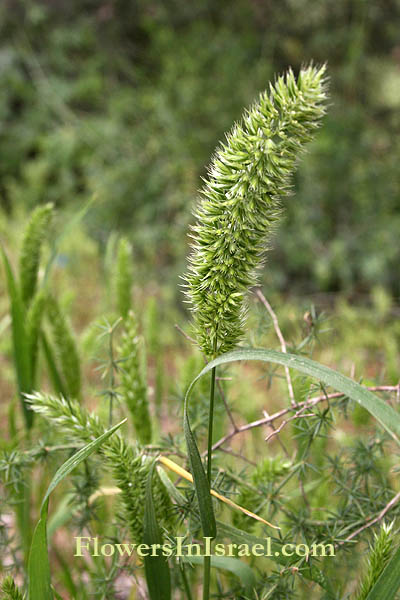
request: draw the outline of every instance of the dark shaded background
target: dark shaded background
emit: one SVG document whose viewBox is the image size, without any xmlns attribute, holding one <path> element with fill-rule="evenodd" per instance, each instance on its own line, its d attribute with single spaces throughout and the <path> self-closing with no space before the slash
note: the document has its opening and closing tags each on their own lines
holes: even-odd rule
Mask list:
<svg viewBox="0 0 400 600">
<path fill-rule="evenodd" d="M 285 201 L 286 217 L 275 240 L 275 251 L 266 274 L 268 284 L 278 290 L 304 293 L 342 291 L 350 295 L 365 294 L 378 283 L 399 296 L 400 165 L 400 0 L 330 0 L 236 0 L 232 1 L 142 0 L 83 1 L 79 0 L 3 0 L 0 6 L 1 37 L 0 64 L 0 204 L 11 216 L 21 204 L 29 208 L 41 202 L 53 201 L 59 206 L 81 206 L 96 193 L 97 202 L 85 221 L 89 231 L 103 248 L 111 229 L 124 230 L 133 241 L 137 258 L 160 280 L 182 271 L 187 250 L 187 230 L 194 200 L 211 153 L 225 132 L 274 75 L 291 64 L 296 71 L 304 61 L 328 62 L 331 84 L 332 104 L 324 125 L 297 173 L 294 194 Z"/>
</svg>

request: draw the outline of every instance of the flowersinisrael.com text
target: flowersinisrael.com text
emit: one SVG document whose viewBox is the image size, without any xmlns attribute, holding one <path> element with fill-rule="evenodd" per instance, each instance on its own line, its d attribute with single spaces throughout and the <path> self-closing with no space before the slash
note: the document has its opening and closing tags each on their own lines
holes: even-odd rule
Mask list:
<svg viewBox="0 0 400 600">
<path fill-rule="evenodd" d="M 295 556 L 302 557 L 335 556 L 335 550 L 333 544 L 315 543 L 309 546 L 305 544 L 286 543 L 278 546 L 268 536 L 263 544 L 231 543 L 227 544 L 217 543 L 211 547 L 212 538 L 205 537 L 203 544 L 194 543 L 188 544 L 185 537 L 178 537 L 174 538 L 175 543 L 152 544 L 116 543 L 104 543 L 97 537 L 75 537 L 75 557 L 81 557 L 88 555 L 94 557 L 119 555 L 125 557 L 136 555 L 142 558 L 149 556 L 179 557 L 186 556 L 213 556 L 244 557 L 249 556 L 263 557 L 281 556 L 290 557 Z"/>
</svg>

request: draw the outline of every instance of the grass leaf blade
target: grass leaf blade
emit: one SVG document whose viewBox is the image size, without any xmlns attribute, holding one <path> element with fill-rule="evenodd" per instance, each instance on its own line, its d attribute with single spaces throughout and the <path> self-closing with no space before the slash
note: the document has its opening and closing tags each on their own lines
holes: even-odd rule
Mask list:
<svg viewBox="0 0 400 600">
<path fill-rule="evenodd" d="M 144 558 L 146 578 L 150 600 L 171 600 L 171 588 L 170 573 L 167 560 L 164 556 L 156 554 L 156 556 L 149 555 Z M 162 545 L 162 536 L 156 518 L 152 490 L 152 481 L 155 464 L 154 462 L 150 469 L 146 486 L 146 508 L 144 516 L 144 542 L 149 546 L 156 544 Z"/>
<path fill-rule="evenodd" d="M 17 376 L 17 382 L 26 424 L 28 429 L 32 426 L 33 420 L 33 414 L 28 408 L 25 402 L 23 395 L 31 392 L 31 375 L 29 349 L 28 337 L 25 328 L 25 310 L 19 289 L 17 285 L 7 256 L 2 246 L 1 248 L 2 257 L 6 275 L 10 306 L 11 319 L 14 360 Z"/>
<path fill-rule="evenodd" d="M 394 600 L 397 592 L 400 587 L 400 547 L 399 547 L 387 565 L 376 583 L 367 597 L 367 600 Z"/>
<path fill-rule="evenodd" d="M 188 400 L 191 387 L 185 396 L 184 415 L 184 432 L 187 448 L 191 472 L 193 476 L 194 484 L 199 507 L 200 519 L 204 536 L 212 538 L 216 537 L 216 523 L 213 508 L 209 482 L 202 463 L 200 455 L 194 435 L 191 429 L 188 414 Z"/>
<path fill-rule="evenodd" d="M 219 365 L 240 361 L 256 361 L 269 362 L 295 369 L 320 381 L 342 393 L 365 408 L 384 428 L 400 446 L 400 416 L 393 408 L 367 389 L 353 380 L 332 369 L 305 357 L 289 354 L 267 349 L 250 349 L 242 349 L 227 353 L 209 362 L 191 384 L 187 392 L 188 397 L 198 379 Z"/>
</svg>

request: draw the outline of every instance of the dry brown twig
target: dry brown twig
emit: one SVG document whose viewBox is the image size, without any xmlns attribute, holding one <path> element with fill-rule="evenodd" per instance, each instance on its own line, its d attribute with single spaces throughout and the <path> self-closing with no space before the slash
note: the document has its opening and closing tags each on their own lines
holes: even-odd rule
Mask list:
<svg viewBox="0 0 400 600">
<path fill-rule="evenodd" d="M 238 427 L 236 430 L 232 430 L 224 436 L 213 445 L 213 450 L 217 449 L 235 436 L 251 429 L 266 425 L 267 426 L 284 417 L 293 410 L 298 410 L 302 408 L 306 409 L 311 408 L 324 401 L 328 402 L 329 400 L 344 397 L 344 394 L 340 392 L 334 392 L 312 398 L 298 403 L 292 407 L 287 407 L 263 418 Z M 382 386 L 369 386 L 365 388 L 370 391 L 377 392 L 398 393 L 399 385 L 391 386 L 384 385 Z"/>
<path fill-rule="evenodd" d="M 366 522 L 366 523 L 351 534 L 344 540 L 340 541 L 337 545 L 339 546 L 345 543 L 350 541 L 359 535 L 362 531 L 381 521 L 384 517 L 394 505 L 398 503 L 400 499 L 400 492 L 398 492 L 388 503 L 381 511 L 378 516 Z"/>
<path fill-rule="evenodd" d="M 287 354 L 287 346 L 284 337 L 280 328 L 278 319 L 270 304 L 263 294 L 260 289 L 256 289 L 255 293 L 258 298 L 265 307 L 270 315 L 273 323 L 274 329 L 278 338 L 280 342 L 282 352 Z M 284 366 L 289 396 L 292 406 L 296 405 L 295 397 L 292 382 L 289 368 L 286 366 Z"/>
</svg>

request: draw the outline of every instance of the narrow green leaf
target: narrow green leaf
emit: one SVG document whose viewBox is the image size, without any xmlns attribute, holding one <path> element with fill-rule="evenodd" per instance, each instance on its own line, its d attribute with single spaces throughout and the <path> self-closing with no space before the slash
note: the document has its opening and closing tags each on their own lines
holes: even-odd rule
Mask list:
<svg viewBox="0 0 400 600">
<path fill-rule="evenodd" d="M 367 597 L 367 600 L 394 600 L 397 592 L 400 587 L 400 547 L 399 547 L 389 562 Z"/>
<path fill-rule="evenodd" d="M 202 463 L 200 455 L 194 435 L 191 429 L 188 414 L 188 401 L 190 392 L 192 385 L 189 388 L 185 398 L 184 411 L 184 433 L 188 452 L 190 468 L 193 477 L 195 489 L 199 507 L 200 517 L 204 537 L 216 538 L 216 523 L 213 508 L 209 482 Z"/>
<path fill-rule="evenodd" d="M 205 367 L 189 386 L 186 396 L 188 398 L 194 385 L 198 379 L 219 365 L 245 360 L 269 362 L 293 368 L 330 386 L 364 407 L 388 432 L 400 445 L 400 416 L 393 408 L 367 389 L 351 379 L 327 367 L 307 358 L 267 349 L 242 349 L 224 354 L 208 363 Z"/>
<path fill-rule="evenodd" d="M 171 600 L 171 588 L 170 573 L 167 559 L 161 553 L 154 556 L 146 556 L 144 561 L 146 577 L 150 600 Z M 152 481 L 155 464 L 154 462 L 150 468 L 146 486 L 146 506 L 144 516 L 144 543 L 150 546 L 154 544 L 159 544 L 160 549 L 163 543 L 161 532 L 156 519 L 152 490 Z"/>
<path fill-rule="evenodd" d="M 28 574 L 29 578 L 28 591 L 28 596 L 29 600 L 53 600 L 53 592 L 51 588 L 50 567 L 47 546 L 47 522 L 49 498 L 50 494 L 61 481 L 77 466 L 88 457 L 126 421 L 125 419 L 88 444 L 77 452 L 58 469 L 49 486 L 42 502 L 40 518 L 37 524 L 33 535 L 29 557 L 28 566 Z"/>
<path fill-rule="evenodd" d="M 28 337 L 25 328 L 25 310 L 19 289 L 17 285 L 7 256 L 2 246 L 1 251 L 6 275 L 10 305 L 14 361 L 17 377 L 17 382 L 24 415 L 27 428 L 30 429 L 33 422 L 33 412 L 28 409 L 24 399 L 24 393 L 31 393 L 31 375 Z"/>
<path fill-rule="evenodd" d="M 244 562 L 237 558 L 221 556 L 211 556 L 211 566 L 215 568 L 227 570 L 239 577 L 245 589 L 246 594 L 251 593 L 255 587 L 257 582 L 256 577 L 252 569 Z M 199 556 L 185 556 L 180 559 L 185 563 L 203 564 L 203 557 Z"/>
</svg>

